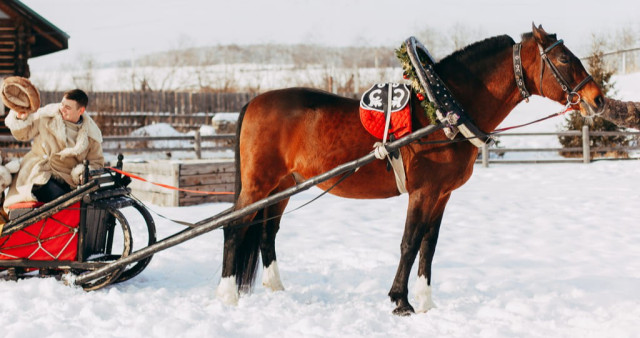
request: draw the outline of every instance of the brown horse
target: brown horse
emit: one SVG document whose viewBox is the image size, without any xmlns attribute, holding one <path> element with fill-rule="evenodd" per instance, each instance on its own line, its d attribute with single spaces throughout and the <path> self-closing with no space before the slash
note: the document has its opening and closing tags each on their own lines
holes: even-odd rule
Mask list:
<svg viewBox="0 0 640 338">
<path fill-rule="evenodd" d="M 290 88 L 267 92 L 258 96 L 248 103 L 240 114 L 236 160 L 239 176 L 237 183 L 235 208 L 239 209 L 344 163 L 369 154 L 376 140 L 359 123 L 359 101 L 312 89 Z M 394 314 L 405 315 L 415 312 L 408 300 L 408 278 L 415 259 L 419 252 L 418 281 L 416 285 L 417 311 L 425 312 L 433 306 L 431 299 L 431 267 L 444 210 L 452 191 L 464 184 L 471 177 L 478 150 L 469 141 L 442 144 L 412 143 L 400 149 L 404 164 L 409 201 L 407 216 L 400 249 L 401 258 L 389 295 L 396 304 Z M 523 98 L 514 78 L 513 47 L 515 43 L 509 36 L 498 36 L 473 44 L 445 58 L 435 65 L 436 71 L 479 129 L 486 132 L 493 131 Z M 534 25 L 532 33 L 522 34 L 521 61 L 524 72 L 524 84 L 531 94 L 542 95 L 563 104 L 570 100 L 585 116 L 601 111 L 604 103 L 602 91 L 591 79 L 578 59 L 555 36 Z M 276 261 L 275 240 L 282 214 L 289 200 L 284 200 L 241 220 L 239 224 L 252 224 L 245 227 L 225 228 L 222 278 L 216 292 L 219 299 L 227 303 L 237 303 L 239 291 L 249 291 L 257 271 L 258 254 L 262 255 L 264 285 L 274 290 L 283 290 Z M 347 198 L 370 199 L 387 198 L 399 195 L 393 173 L 387 170 L 385 161 L 377 161 L 363 167 L 332 189 L 330 193 Z M 412 123 L 415 129 L 430 124 L 415 95 L 412 99 L 413 117 Z M 447 140 L 443 132 L 438 130 L 422 141 Z M 326 190 L 339 180 L 335 178 L 318 185 Z"/>
</svg>

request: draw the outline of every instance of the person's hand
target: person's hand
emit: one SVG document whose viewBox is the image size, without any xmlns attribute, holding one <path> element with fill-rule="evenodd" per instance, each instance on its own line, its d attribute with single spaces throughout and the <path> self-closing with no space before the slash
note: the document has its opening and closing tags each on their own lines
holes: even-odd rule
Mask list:
<svg viewBox="0 0 640 338">
<path fill-rule="evenodd" d="M 25 112 L 16 112 L 16 117 L 21 120 L 25 120 L 28 116 L 29 114 Z"/>
</svg>

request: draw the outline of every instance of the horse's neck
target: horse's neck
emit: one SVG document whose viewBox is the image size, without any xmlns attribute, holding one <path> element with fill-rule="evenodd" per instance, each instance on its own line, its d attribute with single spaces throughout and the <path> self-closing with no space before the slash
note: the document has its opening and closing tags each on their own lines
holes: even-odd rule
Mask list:
<svg viewBox="0 0 640 338">
<path fill-rule="evenodd" d="M 480 130 L 487 132 L 493 131 L 522 99 L 515 83 L 511 47 L 483 60 L 476 60 L 474 65 L 469 66 L 454 65 L 441 69 L 439 74 L 458 101 L 472 120 Z"/>
</svg>

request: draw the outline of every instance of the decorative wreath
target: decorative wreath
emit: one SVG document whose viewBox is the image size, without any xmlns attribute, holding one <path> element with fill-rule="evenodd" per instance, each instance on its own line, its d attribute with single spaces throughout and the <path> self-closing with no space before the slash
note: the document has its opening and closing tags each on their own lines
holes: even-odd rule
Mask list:
<svg viewBox="0 0 640 338">
<path fill-rule="evenodd" d="M 436 111 L 435 105 L 426 98 L 426 91 L 422 86 L 417 76 L 415 68 L 410 59 L 408 54 L 406 42 L 401 45 L 402 46 L 394 51 L 402 66 L 403 70 L 403 78 L 410 81 L 411 86 L 415 92 L 418 99 L 426 114 L 431 121 L 433 123 L 437 122 Z M 418 56 L 421 63 L 425 63 L 428 56 L 424 55 L 418 51 Z"/>
</svg>

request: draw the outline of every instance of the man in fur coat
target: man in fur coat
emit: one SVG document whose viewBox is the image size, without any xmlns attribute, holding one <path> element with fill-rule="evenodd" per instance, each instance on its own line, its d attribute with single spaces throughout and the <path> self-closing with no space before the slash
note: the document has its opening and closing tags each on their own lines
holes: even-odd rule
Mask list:
<svg viewBox="0 0 640 338">
<path fill-rule="evenodd" d="M 10 111 L 5 120 L 6 125 L 17 140 L 24 141 L 33 140 L 31 150 L 22 159 L 19 172 L 12 182 L 4 204 L 5 208 L 18 202 L 31 201 L 36 201 L 48 202 L 71 190 L 80 184 L 84 170 L 84 160 L 89 160 L 89 168 L 93 170 L 103 167 L 104 161 L 101 143 L 102 139 L 101 131 L 93 120 L 84 112 L 88 103 L 88 96 L 81 90 L 75 89 L 65 93 L 61 102 L 47 105 L 30 114 L 26 112 Z"/>
</svg>

